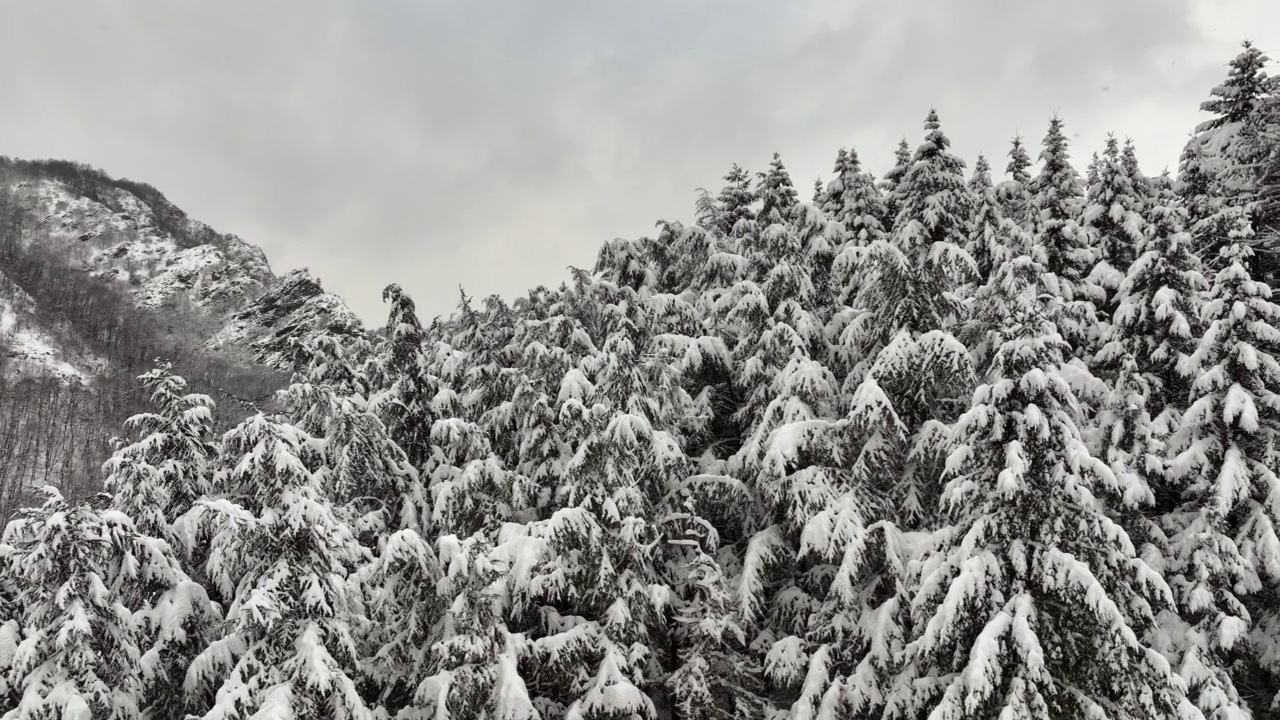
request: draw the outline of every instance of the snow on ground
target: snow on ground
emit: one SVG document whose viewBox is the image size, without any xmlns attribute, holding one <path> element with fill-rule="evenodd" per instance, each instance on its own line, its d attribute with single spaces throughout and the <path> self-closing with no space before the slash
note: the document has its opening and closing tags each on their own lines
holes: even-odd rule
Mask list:
<svg viewBox="0 0 1280 720">
<path fill-rule="evenodd" d="M 0 274 L 0 351 L 6 355 L 2 370 L 10 377 L 26 375 L 54 376 L 69 381 L 85 383 L 90 379 L 95 365 L 100 365 L 101 361 L 85 363 L 85 367 L 79 368 L 67 361 L 68 355 L 49 334 L 34 326 L 29 319 L 34 309 L 34 302 L 28 295 Z"/>
</svg>

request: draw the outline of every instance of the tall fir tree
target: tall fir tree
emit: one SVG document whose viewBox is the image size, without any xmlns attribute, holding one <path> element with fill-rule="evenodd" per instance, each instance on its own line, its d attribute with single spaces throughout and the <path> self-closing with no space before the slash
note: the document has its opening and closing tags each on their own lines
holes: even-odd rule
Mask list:
<svg viewBox="0 0 1280 720">
<path fill-rule="evenodd" d="M 1134 718 L 1178 717 L 1185 705 L 1168 665 L 1141 639 L 1153 623 L 1153 608 L 1167 602 L 1169 590 L 1158 574 L 1139 559 L 1126 533 L 1110 519 L 1098 495 L 1120 482 L 1103 462 L 1091 457 L 1083 444 L 1080 407 L 1062 370 L 1070 350 L 1041 306 L 1039 264 L 1024 255 L 1005 264 L 996 283 L 1005 290 L 1003 325 L 994 330 L 999 347 L 969 410 L 958 420 L 952 433 L 956 446 L 947 460 L 948 482 L 941 501 L 948 521 L 920 563 L 920 587 L 913 602 L 913 638 L 905 650 L 906 665 L 887 704 L 889 717 L 918 718 L 1004 717 L 1021 718 L 1104 716 Z"/>
<path fill-rule="evenodd" d="M 925 123 L 926 137 L 911 161 L 911 168 L 902 182 L 902 208 L 890 237 L 871 245 L 863 256 L 862 283 L 854 304 L 860 313 L 844 331 L 843 344 L 855 347 L 868 360 L 866 368 L 849 376 L 845 383 L 869 382 L 889 397 L 893 412 L 875 417 L 903 423 L 908 443 L 893 469 L 881 475 L 900 517 L 910 525 L 923 524 L 936 492 L 935 474 L 942 424 L 956 416 L 971 373 L 967 350 L 949 333 L 963 317 L 964 306 L 956 290 L 974 277 L 976 267 L 965 249 L 973 204 L 962 173 L 963 162 L 949 152 L 950 142 L 941 129 L 936 112 L 930 111 Z M 874 420 L 858 417 L 864 408 L 855 405 L 849 420 L 857 426 Z M 870 431 L 876 438 L 883 429 Z"/>
<path fill-rule="evenodd" d="M 1280 515 L 1274 499 L 1280 496 L 1280 482 L 1274 469 L 1280 421 L 1280 307 L 1271 301 L 1271 288 L 1249 276 L 1249 247 L 1237 243 L 1224 250 L 1223 267 L 1217 274 L 1202 316 L 1207 326 L 1196 350 L 1181 361 L 1182 369 L 1192 374 L 1190 404 L 1170 442 L 1169 474 L 1180 503 L 1166 518 L 1169 546 L 1166 572 L 1186 626 L 1179 635 L 1184 642 L 1177 647 L 1195 701 L 1208 712 L 1225 703 L 1240 703 L 1229 670 L 1236 661 L 1253 653 L 1273 657 L 1277 638 L 1267 632 L 1274 622 L 1254 623 L 1250 610 L 1264 616 L 1274 614 L 1274 605 L 1264 600 L 1251 608 L 1248 596 L 1268 590 L 1262 597 L 1269 598 L 1280 580 L 1280 539 L 1275 531 Z M 1251 626 L 1262 629 L 1250 634 Z"/>
<path fill-rule="evenodd" d="M 1133 180 L 1124 166 L 1117 139 L 1109 134 L 1104 152 L 1097 158 L 1096 179 L 1088 188 L 1082 220 L 1084 226 L 1093 237 L 1099 252 L 1089 277 L 1090 284 L 1097 286 L 1102 292 L 1098 308 L 1106 318 L 1115 311 L 1119 287 L 1138 253 L 1144 234 L 1143 212 L 1145 201 L 1144 195 L 1134 186 Z"/>
<path fill-rule="evenodd" d="M 417 316 L 414 302 L 397 284 L 391 284 L 384 289 L 383 298 L 390 306 L 385 339 L 380 343 L 367 371 L 372 390 L 371 405 L 387 427 L 391 437 L 406 454 L 411 465 L 420 471 L 430 454 L 429 430 L 439 414 L 434 404 L 439 390 L 439 380 L 431 374 L 431 361 L 427 353 L 425 331 Z"/>
<path fill-rule="evenodd" d="M 989 164 L 980 154 L 969 182 L 969 188 L 973 195 L 974 207 L 969 227 L 966 250 L 973 259 L 976 267 L 975 281 L 979 287 L 986 282 L 987 278 L 1009 258 L 1021 241 L 1018 236 L 1024 233 L 1015 222 L 1005 216 L 996 188 L 992 184 Z"/>
<path fill-rule="evenodd" d="M 121 550 L 100 514 L 103 498 L 97 498 L 97 508 L 87 502 L 71 505 L 53 487 L 45 487 L 43 504 L 23 510 L 5 529 L 5 564 L 19 590 L 18 600 L 24 637 L 14 653 L 10 676 L 21 695 L 16 706 L 6 707 L 5 720 L 43 720 L 55 718 L 130 720 L 140 717 L 143 692 L 139 661 L 143 653 L 139 629 L 131 611 L 111 589 L 109 569 L 117 564 L 112 556 Z"/>
<path fill-rule="evenodd" d="M 1031 191 L 1032 179 L 1029 171 L 1033 164 L 1020 135 L 1015 135 L 1010 144 L 1010 148 L 1007 153 L 1008 161 L 1005 171 L 1009 179 L 997 184 L 997 192 L 1003 214 L 1023 228 L 1028 228 L 1031 221 Z"/>
<path fill-rule="evenodd" d="M 757 223 L 762 231 L 770 225 L 777 223 L 786 223 L 794 220 L 799 201 L 794 185 L 778 153 L 774 153 L 769 170 L 758 174 L 756 194 L 761 200 L 762 204 L 756 216 Z"/>
<path fill-rule="evenodd" d="M 1094 361 L 1101 374 L 1108 375 L 1117 370 L 1127 356 L 1133 360 L 1151 388 L 1150 411 L 1157 417 L 1169 408 L 1178 413 L 1185 408 L 1190 379 L 1180 366 L 1194 350 L 1202 329 L 1200 314 L 1203 294 L 1209 286 L 1202 273 L 1202 265 L 1192 250 L 1193 240 L 1184 230 L 1185 212 L 1177 205 L 1161 204 L 1150 212 L 1150 222 L 1144 226 L 1139 253 L 1118 289 L 1117 306 L 1106 343 Z"/>
<path fill-rule="evenodd" d="M 1032 223 L 1037 242 L 1045 247 L 1048 265 L 1046 270 L 1073 286 L 1081 283 L 1096 260 L 1087 234 L 1080 223 L 1084 205 L 1083 189 L 1079 175 L 1070 163 L 1067 139 L 1063 131 L 1064 123 L 1060 117 L 1053 117 L 1045 137 L 1040 158 L 1042 165 L 1041 170 L 1032 183 L 1033 205 L 1036 216 Z"/>
<path fill-rule="evenodd" d="M 223 452 L 227 469 L 224 488 L 228 497 L 205 501 L 216 528 L 207 570 L 223 595 L 232 599 L 226 614 L 225 636 L 207 646 L 188 671 L 187 685 L 215 691 L 215 705 L 203 715 L 204 720 L 272 716 L 371 719 L 374 715 L 359 692 L 360 671 L 356 635 L 366 622 L 364 598 L 351 573 L 367 560 L 367 553 L 322 492 L 319 441 L 297 428 L 258 413 L 224 435 Z"/>
<path fill-rule="evenodd" d="M 1202 249 L 1202 256 L 1214 269 L 1221 249 L 1235 242 L 1247 242 L 1255 247 L 1251 271 L 1263 277 L 1274 276 L 1280 263 L 1275 257 L 1269 232 L 1262 232 L 1274 219 L 1262 211 L 1266 209 L 1260 198 L 1268 158 L 1276 144 L 1273 127 L 1280 126 L 1273 108 L 1280 93 L 1280 78 L 1268 76 L 1265 69 L 1270 59 L 1250 42 L 1244 41 L 1242 50 L 1229 64 L 1228 78 L 1211 91 L 1211 98 L 1201 104 L 1200 110 L 1215 115 L 1198 126 L 1182 159 L 1180 170 L 1184 199 L 1194 199 L 1192 232 Z"/>
<path fill-rule="evenodd" d="M 740 234 L 736 229 L 740 221 L 751 219 L 755 216 L 751 209 L 757 198 L 756 192 L 751 186 L 751 175 L 735 163 L 723 179 L 728 184 L 714 197 L 704 191 L 700 197 L 697 205 L 699 225 L 709 230 L 718 230 L 723 237 L 732 237 Z"/>
<path fill-rule="evenodd" d="M 884 173 L 880 184 L 885 200 L 885 215 L 881 223 L 887 231 L 893 229 L 896 224 L 902 198 L 903 183 L 912 163 L 912 150 L 904 136 L 895 150 L 894 159 L 894 165 Z"/>
<path fill-rule="evenodd" d="M 187 392 L 187 381 L 174 374 L 172 363 L 164 363 L 138 378 L 142 387 L 150 396 L 151 410 L 131 417 L 125 424 L 138 435 L 136 441 L 117 450 L 104 466 L 106 491 L 112 493 L 117 507 L 132 518 L 138 531 L 146 535 L 171 541 L 176 539 L 173 523 L 210 491 L 217 449 L 213 441 L 213 400 L 206 395 Z"/>
</svg>

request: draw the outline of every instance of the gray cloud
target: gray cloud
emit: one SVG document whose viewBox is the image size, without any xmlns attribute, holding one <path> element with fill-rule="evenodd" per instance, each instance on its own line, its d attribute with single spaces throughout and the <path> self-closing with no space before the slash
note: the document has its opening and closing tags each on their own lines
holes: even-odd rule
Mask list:
<svg viewBox="0 0 1280 720">
<path fill-rule="evenodd" d="M 1134 137 L 1149 173 L 1172 163 L 1208 89 L 1220 79 L 1242 31 L 1280 25 L 1266 2 L 1217 3 L 1212 0 L 1089 0 L 1072 5 L 1002 1 L 883 3 L 674 0 L 628 4 L 557 0 L 535 3 L 318 2 L 151 0 L 127 3 L 47 1 L 6 6 L 0 36 L 0 152 L 23 157 L 67 157 L 154 184 L 196 217 L 265 247 L 277 270 L 307 265 L 372 323 L 381 322 L 380 287 L 399 281 L 416 296 L 425 315 L 450 311 L 462 283 L 472 295 L 514 295 L 536 284 L 559 284 L 567 265 L 590 266 L 600 241 L 649 233 L 658 218 L 688 218 L 697 186 L 715 187 L 732 161 L 759 170 L 778 149 L 803 190 L 828 170 L 837 146 L 855 145 L 873 170 L 884 171 L 899 136 L 917 142 L 924 112 L 936 105 L 957 151 L 971 161 L 978 151 L 1002 157 L 1015 129 L 1036 143 L 1053 111 L 1065 115 L 1078 159 L 1100 146 L 1108 130 Z M 1253 39 L 1280 55 L 1280 37 Z"/>
</svg>

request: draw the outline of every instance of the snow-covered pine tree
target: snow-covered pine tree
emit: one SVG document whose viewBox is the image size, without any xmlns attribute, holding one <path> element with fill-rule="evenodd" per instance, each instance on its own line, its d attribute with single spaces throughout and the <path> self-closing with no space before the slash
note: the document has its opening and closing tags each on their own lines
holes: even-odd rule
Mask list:
<svg viewBox="0 0 1280 720">
<path fill-rule="evenodd" d="M 848 158 L 853 171 L 847 182 L 843 183 L 840 213 L 833 217 L 829 215 L 828 219 L 839 221 L 844 227 L 848 241 L 859 246 L 866 246 L 878 239 L 886 232 L 882 219 L 887 216 L 884 199 L 871 174 L 862 170 L 856 151 L 851 148 Z"/>
<path fill-rule="evenodd" d="M 433 455 L 429 463 L 428 486 L 433 503 L 431 522 L 435 532 L 468 537 L 478 532 L 488 536 L 504 523 L 517 520 L 520 514 L 530 509 L 533 489 L 525 478 L 511 473 L 493 452 L 484 429 L 478 425 L 458 418 L 438 420 L 432 430 Z"/>
<path fill-rule="evenodd" d="M 809 651 L 806 657 L 787 647 L 790 652 L 775 654 L 769 671 L 789 677 L 802 688 L 788 715 L 793 718 L 883 717 L 887 696 L 900 669 L 903 650 L 910 633 L 911 566 L 924 533 L 902 533 L 891 521 L 880 521 L 864 527 L 855 492 L 849 492 L 816 516 L 805 529 L 801 556 L 823 561 L 815 566 L 833 575 L 823 601 L 810 616 L 805 637 Z"/>
<path fill-rule="evenodd" d="M 800 202 L 794 185 L 778 153 L 774 153 L 768 172 L 759 173 L 755 195 L 761 199 L 762 204 L 756 215 L 757 224 L 763 230 L 772 224 L 792 222 Z"/>
<path fill-rule="evenodd" d="M 440 592 L 443 569 L 434 548 L 411 527 L 390 533 L 381 544 L 374 560 L 360 567 L 357 577 L 367 596 L 368 629 L 359 636 L 362 675 L 370 681 L 365 693 L 390 717 L 397 717 L 400 712 L 411 705 L 420 680 L 430 674 L 429 651 L 439 636 L 440 625 L 451 599 Z"/>
<path fill-rule="evenodd" d="M 801 532 L 812 518 L 840 496 L 844 485 L 836 448 L 839 438 L 834 423 L 839 392 L 833 375 L 819 362 L 796 353 L 774 380 L 771 388 L 772 400 L 729 469 L 748 479 L 758 514 L 751 526 L 757 538 L 770 538 L 768 558 L 778 562 L 761 564 L 777 579 L 758 593 L 739 592 L 745 618 L 754 626 L 756 609 L 763 609 L 765 621 L 760 627 L 775 639 L 803 634 L 808 615 L 824 589 L 802 572 L 786 574 L 799 552 Z M 757 562 L 749 549 L 747 563 Z"/>
<path fill-rule="evenodd" d="M 21 688 L 12 682 L 12 674 L 16 651 L 22 637 L 22 612 L 18 602 L 18 589 L 14 572 L 8 564 L 11 551 L 0 537 L 0 707 L 10 708 L 17 706 Z"/>
<path fill-rule="evenodd" d="M 1167 418 L 1162 423 L 1152 417 L 1153 391 L 1150 375 L 1140 369 L 1137 358 L 1122 345 L 1112 363 L 1112 377 L 1093 422 L 1092 454 L 1105 462 L 1120 481 L 1116 484 L 1124 493 L 1105 498 L 1113 514 L 1124 527 L 1137 548 L 1141 557 L 1158 570 L 1162 570 L 1165 535 L 1160 523 L 1160 514 L 1169 509 L 1169 489 L 1165 469 L 1166 442 L 1171 428 Z"/>
<path fill-rule="evenodd" d="M 948 326 L 961 317 L 961 304 L 951 291 L 974 274 L 972 259 L 963 251 L 972 205 L 962 172 L 965 163 L 949 152 L 950 141 L 941 130 L 936 112 L 931 110 L 925 122 L 926 138 L 913 157 L 899 187 L 901 208 L 890 237 L 869 247 L 865 257 L 864 285 L 856 297 L 856 306 L 865 312 L 857 333 L 871 346 L 885 344 L 900 328 L 920 333 Z"/>
<path fill-rule="evenodd" d="M 708 230 L 716 230 L 724 237 L 737 237 L 740 233 L 735 229 L 740 221 L 753 219 L 755 214 L 751 209 L 758 198 L 756 191 L 751 187 L 751 175 L 735 163 L 723 179 L 727 183 L 715 198 L 703 190 L 697 205 L 698 224 Z"/>
<path fill-rule="evenodd" d="M 1079 175 L 1069 161 L 1068 142 L 1063 130 L 1065 121 L 1055 116 L 1051 120 L 1040 157 L 1042 164 L 1041 170 L 1032 183 L 1034 213 L 1033 226 L 1036 242 L 1044 246 L 1048 263 L 1046 270 L 1064 281 L 1071 288 L 1081 283 L 1096 260 L 1090 240 L 1080 223 L 1084 205 L 1084 193 Z"/>
<path fill-rule="evenodd" d="M 1105 296 L 1097 307 L 1108 319 L 1115 309 L 1119 287 L 1138 253 L 1145 232 L 1143 216 L 1145 197 L 1134 184 L 1121 156 L 1118 142 L 1114 135 L 1109 135 L 1104 151 L 1098 159 L 1095 180 L 1088 188 L 1082 223 L 1092 235 L 1100 253 L 1089 277 L 1089 283 L 1100 288 Z"/>
<path fill-rule="evenodd" d="M 1181 362 L 1182 369 L 1193 374 L 1189 406 L 1170 442 L 1169 475 L 1179 496 L 1180 506 L 1166 517 L 1169 546 L 1166 572 L 1186 626 L 1176 634 L 1184 643 L 1175 647 L 1192 696 L 1206 713 L 1223 704 L 1238 701 L 1228 670 L 1234 660 L 1252 651 L 1274 659 L 1278 639 L 1271 634 L 1275 605 L 1266 601 L 1251 606 L 1246 597 L 1265 590 L 1268 598 L 1280 582 L 1280 539 L 1275 531 L 1280 517 L 1275 498 L 1280 497 L 1280 481 L 1275 472 L 1280 418 L 1280 307 L 1271 301 L 1271 288 L 1251 278 L 1247 268 L 1252 250 L 1238 242 L 1224 250 L 1223 267 L 1217 274 L 1202 316 L 1207 327 L 1195 351 Z M 1258 622 L 1251 622 L 1251 609 L 1259 614 Z"/>
<path fill-rule="evenodd" d="M 512 344 L 521 349 L 522 358 L 511 399 L 495 410 L 488 424 L 516 441 L 503 465 L 531 482 L 527 504 L 534 509 L 532 519 L 545 517 L 555 510 L 553 497 L 562 477 L 564 465 L 581 439 L 581 402 L 573 403 L 586 397 L 590 383 L 578 367 L 583 358 L 596 352 L 597 347 L 579 321 L 564 314 L 558 302 L 547 319 L 527 319 L 517 325 Z"/>
<path fill-rule="evenodd" d="M 283 401 L 299 429 L 320 440 L 317 478 L 330 501 L 347 507 L 358 535 L 372 546 L 378 538 L 402 528 L 413 528 L 424 533 L 430 517 L 431 502 L 417 472 L 360 390 L 367 382 L 360 368 L 349 361 L 342 340 L 329 334 L 313 338 L 307 350 L 310 363 L 295 375 L 294 382 L 282 394 Z"/>
<path fill-rule="evenodd" d="M 360 586 L 348 576 L 368 555 L 335 512 L 316 477 L 321 442 L 295 427 L 259 414 L 247 419 L 223 437 L 223 457 L 227 470 L 222 489 L 225 496 L 202 502 L 216 527 L 207 571 L 224 596 L 233 598 L 226 614 L 225 636 L 210 644 L 192 664 L 187 676 L 187 687 L 216 689 L 215 706 L 203 716 L 204 720 L 223 720 L 256 717 L 301 717 L 370 718 L 374 716 L 357 689 L 361 677 L 355 635 L 367 623 Z"/>
<path fill-rule="evenodd" d="M 912 603 L 914 632 L 904 655 L 907 663 L 887 704 L 887 717 L 949 719 L 977 717 L 1028 718 L 1061 717 L 1181 718 L 1185 704 L 1167 662 L 1143 643 L 1155 608 L 1168 603 L 1169 591 L 1159 574 L 1139 559 L 1128 536 L 1109 516 L 1098 496 L 1103 490 L 1125 492 L 1106 464 L 1088 455 L 1079 427 L 1080 407 L 1061 371 L 1069 349 L 1040 305 L 1040 265 L 1024 254 L 1005 264 L 994 282 L 1005 289 L 1003 326 L 994 330 L 999 347 L 969 410 L 954 425 L 955 448 L 947 460 L 947 485 L 941 500 L 948 522 L 934 538 L 920 565 L 920 586 Z"/>
<path fill-rule="evenodd" d="M 888 231 L 893 229 L 896 224 L 903 197 L 905 176 L 911 168 L 913 156 L 912 151 L 904 136 L 895 150 L 895 161 L 893 166 L 883 175 L 879 185 L 883 193 L 885 214 L 881 224 Z"/>
<path fill-rule="evenodd" d="M 144 390 L 149 393 L 152 410 L 131 417 L 125 424 L 138 435 L 136 441 L 117 450 L 104 465 L 106 491 L 112 493 L 116 507 L 132 518 L 139 533 L 172 542 L 177 539 L 171 525 L 210 490 L 217 451 L 213 436 L 213 400 L 206 395 L 187 393 L 186 380 L 172 373 L 172 363 L 163 363 L 138 378 Z"/>
<path fill-rule="evenodd" d="M 379 701 L 387 715 L 405 720 L 435 718 L 501 718 L 505 720 L 536 720 L 538 716 L 517 667 L 524 650 L 521 638 L 508 634 L 502 622 L 503 592 L 510 568 L 495 566 L 488 556 L 489 546 L 477 537 L 460 540 L 451 534 L 438 539 L 438 554 L 412 530 L 401 530 L 390 537 L 378 558 L 360 572 L 370 591 L 371 636 L 368 645 L 376 650 L 366 661 L 366 670 L 379 687 Z"/>
<path fill-rule="evenodd" d="M 1040 158 L 1043 164 L 1040 172 L 1033 181 L 1030 231 L 1036 244 L 1044 249 L 1046 264 L 1042 280 L 1050 293 L 1062 301 L 1050 307 L 1055 325 L 1077 355 L 1086 358 L 1095 350 L 1103 332 L 1097 309 L 1106 299 L 1104 291 L 1087 279 L 1101 251 L 1093 243 L 1092 233 L 1083 226 L 1084 194 L 1081 179 L 1069 161 L 1068 143 L 1063 131 L 1063 121 L 1055 116 L 1051 121 Z"/>
<path fill-rule="evenodd" d="M 850 374 L 847 383 L 871 382 L 876 390 L 856 391 L 854 396 L 887 397 L 894 423 L 902 423 L 907 439 L 906 456 L 897 458 L 894 467 L 882 469 L 881 480 L 900 519 L 914 525 L 924 522 L 936 490 L 931 468 L 938 460 L 941 424 L 957 416 L 972 373 L 967 350 L 948 333 L 963 316 L 964 306 L 955 289 L 972 279 L 977 268 L 965 250 L 973 205 L 962 174 L 963 162 L 948 151 L 950 141 L 941 130 L 936 112 L 930 111 L 925 124 L 926 136 L 900 186 L 902 207 L 891 235 L 867 248 L 859 274 L 862 282 L 853 304 L 858 313 L 843 333 L 841 344 L 855 349 L 849 353 L 870 359 L 865 370 Z M 855 405 L 848 420 L 856 426 L 872 424 L 880 418 L 861 418 L 862 407 Z M 865 441 L 884 436 L 888 428 L 869 429 Z"/>
<path fill-rule="evenodd" d="M 832 298 L 837 307 L 849 304 L 852 294 L 860 284 L 857 274 L 863 249 L 883 238 L 886 231 L 884 221 L 888 214 L 884 197 L 871 174 L 862 170 L 856 151 L 852 149 L 844 158 L 845 172 L 837 180 L 840 184 L 840 201 L 823 208 L 827 221 L 838 221 L 843 229 L 843 242 L 833 249 L 834 255 L 829 285 Z M 832 330 L 838 332 L 845 320 L 837 311 L 838 323 Z"/>
<path fill-rule="evenodd" d="M 996 188 L 1003 215 L 1012 220 L 1024 229 L 1030 227 L 1031 219 L 1031 196 L 1030 192 L 1032 180 L 1029 170 L 1033 164 L 1020 135 L 1015 134 L 1007 154 L 1009 160 L 1005 171 L 1009 179 L 997 184 Z"/>
<path fill-rule="evenodd" d="M 143 653 L 134 613 L 111 588 L 110 569 L 117 564 L 112 556 L 122 548 L 113 540 L 97 506 L 106 505 L 104 497 L 72 506 L 55 488 L 45 486 L 42 506 L 23 509 L 4 531 L 5 566 L 19 592 L 17 604 L 21 611 L 22 641 L 14 651 L 10 679 L 20 696 L 17 705 L 5 708 L 4 720 L 91 720 L 135 720 L 141 716 L 143 692 L 139 661 Z"/>
<path fill-rule="evenodd" d="M 1099 167 L 1102 161 L 1096 150 L 1092 155 L 1086 169 L 1085 182 L 1086 189 L 1092 187 L 1098 182 L 1100 174 Z"/>
<path fill-rule="evenodd" d="M 1148 214 L 1151 221 L 1144 225 L 1139 253 L 1117 291 L 1117 309 L 1113 317 L 1107 341 L 1095 358 L 1095 366 L 1101 375 L 1112 375 L 1129 355 L 1150 384 L 1149 411 L 1158 417 L 1169 407 L 1178 415 L 1186 405 L 1190 379 L 1178 367 L 1183 358 L 1193 352 L 1201 334 L 1200 314 L 1203 294 L 1208 288 L 1199 260 L 1193 253 L 1193 240 L 1184 230 L 1185 213 L 1179 205 L 1157 204 Z"/>
<path fill-rule="evenodd" d="M 421 471 L 430 453 L 430 428 L 439 415 L 434 405 L 439 388 L 438 379 L 430 373 L 431 361 L 427 353 L 425 332 L 416 314 L 413 300 L 395 283 L 384 288 L 383 299 L 391 305 L 386 329 L 386 338 L 380 343 L 366 373 L 371 383 L 372 394 L 369 399 L 372 407 L 386 425 L 391 437 L 404 451 L 413 467 Z"/>
<path fill-rule="evenodd" d="M 969 189 L 973 195 L 974 205 L 969 227 L 966 250 L 975 263 L 976 271 L 975 282 L 980 286 L 986 282 L 987 278 L 1009 258 L 1019 240 L 1013 237 L 1023 232 L 1013 221 L 1005 217 L 996 189 L 992 185 L 989 165 L 983 156 L 979 155 L 969 182 Z"/>
<path fill-rule="evenodd" d="M 678 498 L 664 522 L 668 545 L 667 574 L 672 578 L 673 602 L 670 631 L 676 662 L 666 682 L 677 717 L 693 720 L 726 720 L 761 716 L 766 703 L 762 670 L 758 658 L 748 650 L 749 638 L 741 621 L 731 576 L 727 576 L 737 559 L 732 548 L 722 547 L 722 529 L 733 537 L 740 534 L 748 492 L 745 485 L 731 477 L 718 475 L 693 475 L 681 482 L 675 494 Z"/>
<path fill-rule="evenodd" d="M 592 720 L 617 717 L 655 717 L 655 700 L 666 679 L 664 611 L 672 592 L 661 580 L 658 551 L 662 539 L 654 520 L 654 490 L 685 474 L 685 459 L 676 444 L 641 416 L 611 412 L 597 403 L 591 411 L 591 430 L 567 465 L 558 496 L 559 511 L 530 529 L 548 547 L 531 579 L 517 588 L 519 604 L 536 608 L 524 614 L 534 621 L 532 646 L 537 668 L 530 688 L 543 715 Z"/>
<path fill-rule="evenodd" d="M 133 610 L 141 654 L 138 663 L 140 679 L 139 703 L 143 720 L 160 720 L 205 712 L 213 702 L 212 694 L 185 685 L 186 671 L 195 657 L 217 638 L 222 619 L 221 607 L 211 601 L 205 588 L 188 576 L 168 542 L 139 533 L 131 519 L 117 510 L 104 510 L 100 516 L 111 549 L 103 572 L 109 588 L 122 605 Z"/>
<path fill-rule="evenodd" d="M 1145 212 L 1151 202 L 1155 200 L 1158 193 L 1154 178 L 1150 178 L 1142 173 L 1136 153 L 1136 146 L 1134 140 L 1130 137 L 1126 137 L 1121 157 L 1121 165 L 1130 184 L 1136 193 L 1142 200 L 1143 204 L 1140 210 Z"/>
<path fill-rule="evenodd" d="M 821 209 L 826 216 L 834 218 L 840 216 L 843 209 L 843 198 L 844 188 L 860 170 L 860 164 L 855 153 L 852 158 L 846 148 L 842 147 L 838 150 L 833 169 L 834 179 L 823 188 L 818 190 L 815 194 L 813 205 Z"/>
<path fill-rule="evenodd" d="M 1210 214 L 1194 213 L 1192 230 L 1204 252 L 1203 258 L 1211 264 L 1218 260 L 1222 247 L 1235 242 L 1248 242 L 1256 246 L 1251 273 L 1267 275 L 1275 270 L 1274 248 L 1263 246 L 1261 231 L 1266 219 L 1260 216 L 1259 192 L 1273 140 L 1268 140 L 1268 127 L 1274 123 L 1272 107 L 1280 93 L 1280 77 L 1269 77 L 1266 71 L 1269 58 L 1249 41 L 1244 41 L 1242 50 L 1229 64 L 1228 78 L 1211 91 L 1211 98 L 1201 104 L 1200 110 L 1216 115 L 1199 125 L 1189 143 L 1197 147 L 1184 157 L 1184 164 L 1189 160 L 1200 166 L 1195 171 L 1208 176 L 1214 201 Z"/>
</svg>

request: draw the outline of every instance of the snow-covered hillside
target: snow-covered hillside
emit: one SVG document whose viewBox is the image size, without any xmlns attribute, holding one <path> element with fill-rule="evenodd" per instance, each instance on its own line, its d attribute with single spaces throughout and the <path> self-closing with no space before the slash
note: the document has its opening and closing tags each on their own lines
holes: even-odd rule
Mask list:
<svg viewBox="0 0 1280 720">
<path fill-rule="evenodd" d="M 66 346 L 58 339 L 56 329 L 43 327 L 36 319 L 37 309 L 33 298 L 0 272 L 0 369 L 0 373 L 9 378 L 37 375 L 59 377 L 68 381 L 84 383 L 102 368 L 103 360 Z"/>
<path fill-rule="evenodd" d="M 276 277 L 261 249 L 233 235 L 221 234 L 189 217 L 147 186 L 135 186 L 89 170 L 88 179 L 70 178 L 39 163 L 8 162 L 3 180 L 21 217 L 17 237 L 24 250 L 42 252 L 44 257 L 116 287 L 141 314 L 182 317 L 191 346 L 205 346 L 288 370 L 288 345 L 321 329 L 337 327 L 350 334 L 362 331 L 359 320 L 338 296 L 323 291 L 318 280 L 302 270 Z M 103 362 L 83 355 L 78 346 L 91 346 L 90 338 L 77 338 L 74 324 L 56 321 L 23 289 L 21 279 L 11 277 L 0 266 L 0 347 L 11 359 L 6 373 L 42 373 L 88 382 Z M 145 198 L 130 191 L 130 187 L 146 188 Z M 184 321 L 193 316 L 200 322 Z"/>
</svg>

